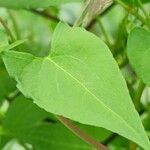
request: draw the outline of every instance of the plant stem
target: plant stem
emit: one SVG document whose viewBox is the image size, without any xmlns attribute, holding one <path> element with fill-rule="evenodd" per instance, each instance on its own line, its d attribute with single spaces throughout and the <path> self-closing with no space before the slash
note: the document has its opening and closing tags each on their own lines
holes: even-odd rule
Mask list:
<svg viewBox="0 0 150 150">
<path fill-rule="evenodd" d="M 87 0 L 86 3 L 86 4 L 81 15 L 77 21 L 75 22 L 74 26 L 80 26 L 81 24 L 85 27 L 86 27 L 90 24 L 91 24 L 92 21 L 95 20 L 95 19 L 98 15 L 102 13 L 113 4 L 113 1 L 111 0 Z"/>
<path fill-rule="evenodd" d="M 133 98 L 133 101 L 135 105 L 135 107 L 137 110 L 138 112 L 140 108 L 140 101 L 143 91 L 145 87 L 145 84 L 141 81 L 139 81 L 139 84 L 136 92 Z"/>
<path fill-rule="evenodd" d="M 97 21 L 100 27 L 103 34 L 105 38 L 105 40 L 109 47 L 110 45 L 111 47 L 111 42 L 110 41 L 107 33 L 104 26 L 103 25 L 100 19 L 98 17 Z"/>
<path fill-rule="evenodd" d="M 97 141 L 85 133 L 79 128 L 70 120 L 61 116 L 56 116 L 59 121 L 63 124 L 76 135 L 86 142 L 87 143 L 93 146 L 98 150 L 107 150 L 109 149 L 105 146 L 101 144 Z"/>
<path fill-rule="evenodd" d="M 83 9 L 83 11 L 79 18 L 75 21 L 74 26 L 80 26 L 82 23 L 85 17 L 88 12 L 89 7 L 91 3 L 91 0 L 87 0 L 85 5 Z"/>
<path fill-rule="evenodd" d="M 43 11 L 40 11 L 33 9 L 29 11 L 31 11 L 31 12 L 41 16 L 47 19 L 52 20 L 57 23 L 58 22 L 60 21 L 58 17 L 57 19 L 57 17 Z M 87 11 L 87 7 L 89 7 L 88 1 L 87 0 L 87 5 L 85 6 L 82 14 L 75 23 L 74 26 L 80 26 L 81 24 L 81 23 L 86 15 Z M 86 29 L 90 29 L 96 22 L 98 20 L 94 19 L 90 22 L 90 23 L 86 28 Z M 109 4 L 111 5 L 106 8 L 108 9 L 105 8 L 106 9 L 102 11 L 101 14 L 106 14 L 104 13 L 108 11 L 107 10 L 112 7 L 114 3 L 111 3 L 113 4 Z"/>
<path fill-rule="evenodd" d="M 141 0 L 137 0 L 140 7 L 143 13 L 147 19 L 149 19 L 149 15 L 148 14 L 144 8 Z"/>
<path fill-rule="evenodd" d="M 139 14 L 137 13 L 135 9 L 131 8 L 123 2 L 120 0 L 115 0 L 117 3 L 127 10 L 129 10 L 127 11 L 133 15 L 144 24 L 148 26 L 149 27 L 150 27 L 150 23 L 144 18 Z"/>
<path fill-rule="evenodd" d="M 58 22 L 60 21 L 58 17 L 57 19 L 57 17 L 52 15 L 49 13 L 43 12 L 45 11 L 40 11 L 33 9 L 30 11 L 38 15 L 42 16 L 47 19 L 52 20 L 57 23 Z"/>
<path fill-rule="evenodd" d="M 7 10 L 8 13 L 12 21 L 12 23 L 14 28 L 14 32 L 15 30 L 17 40 L 21 39 L 20 33 L 18 27 L 15 16 L 14 15 L 12 11 L 11 10 Z"/>
<path fill-rule="evenodd" d="M 110 143 L 117 137 L 118 137 L 118 134 L 114 133 L 113 133 L 102 142 L 104 145 L 108 145 Z"/>
<path fill-rule="evenodd" d="M 9 37 L 10 35 L 11 41 L 12 43 L 13 41 L 14 43 L 15 39 L 11 31 L 3 19 L 0 17 L 0 22 L 6 31 L 6 32 L 8 35 Z"/>
<path fill-rule="evenodd" d="M 135 143 L 131 141 L 129 144 L 129 149 L 132 150 L 136 150 L 137 148 L 137 144 L 135 144 Z"/>
<path fill-rule="evenodd" d="M 112 3 L 105 11 L 101 12 L 100 16 L 103 16 L 104 15 L 109 11 L 115 6 L 115 3 Z M 89 30 L 94 26 L 97 21 L 96 17 L 95 19 L 94 19 L 90 22 L 86 28 L 88 30 Z"/>
<path fill-rule="evenodd" d="M 7 96 L 6 97 L 5 99 L 9 101 L 11 103 L 13 100 L 14 99 L 20 95 L 21 94 L 17 88 L 16 90 L 11 93 Z"/>
</svg>

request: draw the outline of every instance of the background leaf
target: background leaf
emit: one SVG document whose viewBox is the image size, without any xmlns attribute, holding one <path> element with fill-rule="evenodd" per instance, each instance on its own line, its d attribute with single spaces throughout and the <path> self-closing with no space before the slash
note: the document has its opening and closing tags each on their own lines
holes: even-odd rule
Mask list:
<svg viewBox="0 0 150 150">
<path fill-rule="evenodd" d="M 150 53 L 150 32 L 144 29 L 140 28 L 135 28 L 130 34 L 128 40 L 128 44 L 127 48 L 128 56 L 130 63 L 139 77 L 143 80 L 144 83 L 150 86 Z"/>
</svg>

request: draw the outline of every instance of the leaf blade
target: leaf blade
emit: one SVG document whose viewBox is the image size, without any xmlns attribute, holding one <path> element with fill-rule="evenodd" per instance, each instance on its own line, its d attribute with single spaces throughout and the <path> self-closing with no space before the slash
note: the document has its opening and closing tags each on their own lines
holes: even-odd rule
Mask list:
<svg viewBox="0 0 150 150">
<path fill-rule="evenodd" d="M 81 28 L 76 27 L 72 28 L 64 24 L 60 23 L 55 31 L 52 43 L 52 52 L 48 57 L 42 58 L 38 58 L 30 55 L 31 58 L 27 64 L 23 59 L 29 59 L 29 54 L 14 52 L 13 51 L 5 53 L 3 57 L 6 67 L 11 76 L 14 76 L 18 82 L 17 87 L 27 96 L 33 98 L 36 104 L 48 111 L 57 114 L 67 117 L 85 124 L 93 125 L 106 128 L 138 143 L 146 149 L 149 149 L 150 144 L 143 127 L 140 119 L 131 101 L 126 84 L 112 55 L 106 45 L 95 36 Z M 12 63 L 14 59 L 20 65 L 19 72 Z M 127 114 L 131 114 L 129 118 Z"/>
</svg>

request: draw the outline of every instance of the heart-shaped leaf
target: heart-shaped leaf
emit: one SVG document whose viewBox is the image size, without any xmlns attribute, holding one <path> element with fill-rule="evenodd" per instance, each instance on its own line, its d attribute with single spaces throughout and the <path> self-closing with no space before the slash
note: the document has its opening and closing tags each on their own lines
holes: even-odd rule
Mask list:
<svg viewBox="0 0 150 150">
<path fill-rule="evenodd" d="M 26 96 L 32 98 L 37 105 L 52 113 L 62 115 L 82 123 L 102 127 L 108 129 L 134 141 L 147 150 L 150 150 L 150 143 L 144 130 L 139 116 L 135 109 L 131 99 L 124 79 L 111 53 L 108 48 L 99 38 L 83 29 L 78 27 L 71 28 L 64 24 L 60 23 L 57 27 L 54 34 L 52 42 L 52 49 L 49 56 L 42 58 L 36 57 L 30 54 L 12 51 L 5 51 L 3 55 L 3 60 L 10 75 L 16 79 L 18 89 Z"/>
<path fill-rule="evenodd" d="M 127 48 L 128 56 L 130 63 L 139 77 L 143 80 L 144 83 L 150 86 L 150 32 L 144 29 L 140 28 L 135 28 L 130 34 L 128 40 L 128 44 Z"/>
</svg>

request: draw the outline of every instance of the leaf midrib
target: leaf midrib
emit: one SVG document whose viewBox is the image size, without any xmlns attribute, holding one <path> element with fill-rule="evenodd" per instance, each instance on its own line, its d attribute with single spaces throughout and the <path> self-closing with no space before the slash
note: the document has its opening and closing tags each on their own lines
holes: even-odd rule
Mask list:
<svg viewBox="0 0 150 150">
<path fill-rule="evenodd" d="M 107 109 L 121 120 L 126 124 L 128 128 L 130 128 L 134 133 L 135 131 L 136 136 L 137 134 L 136 130 L 134 130 L 134 128 L 129 125 L 123 118 L 114 111 L 109 108 L 104 102 L 100 101 L 98 97 L 94 94 L 82 83 L 71 74 L 61 66 L 54 61 L 49 57 L 44 58 L 47 60 L 48 60 L 55 65 L 55 66 L 61 70 L 74 80 L 82 87 L 91 95 L 95 98 L 93 99 L 95 99 L 100 103 Z"/>
</svg>

